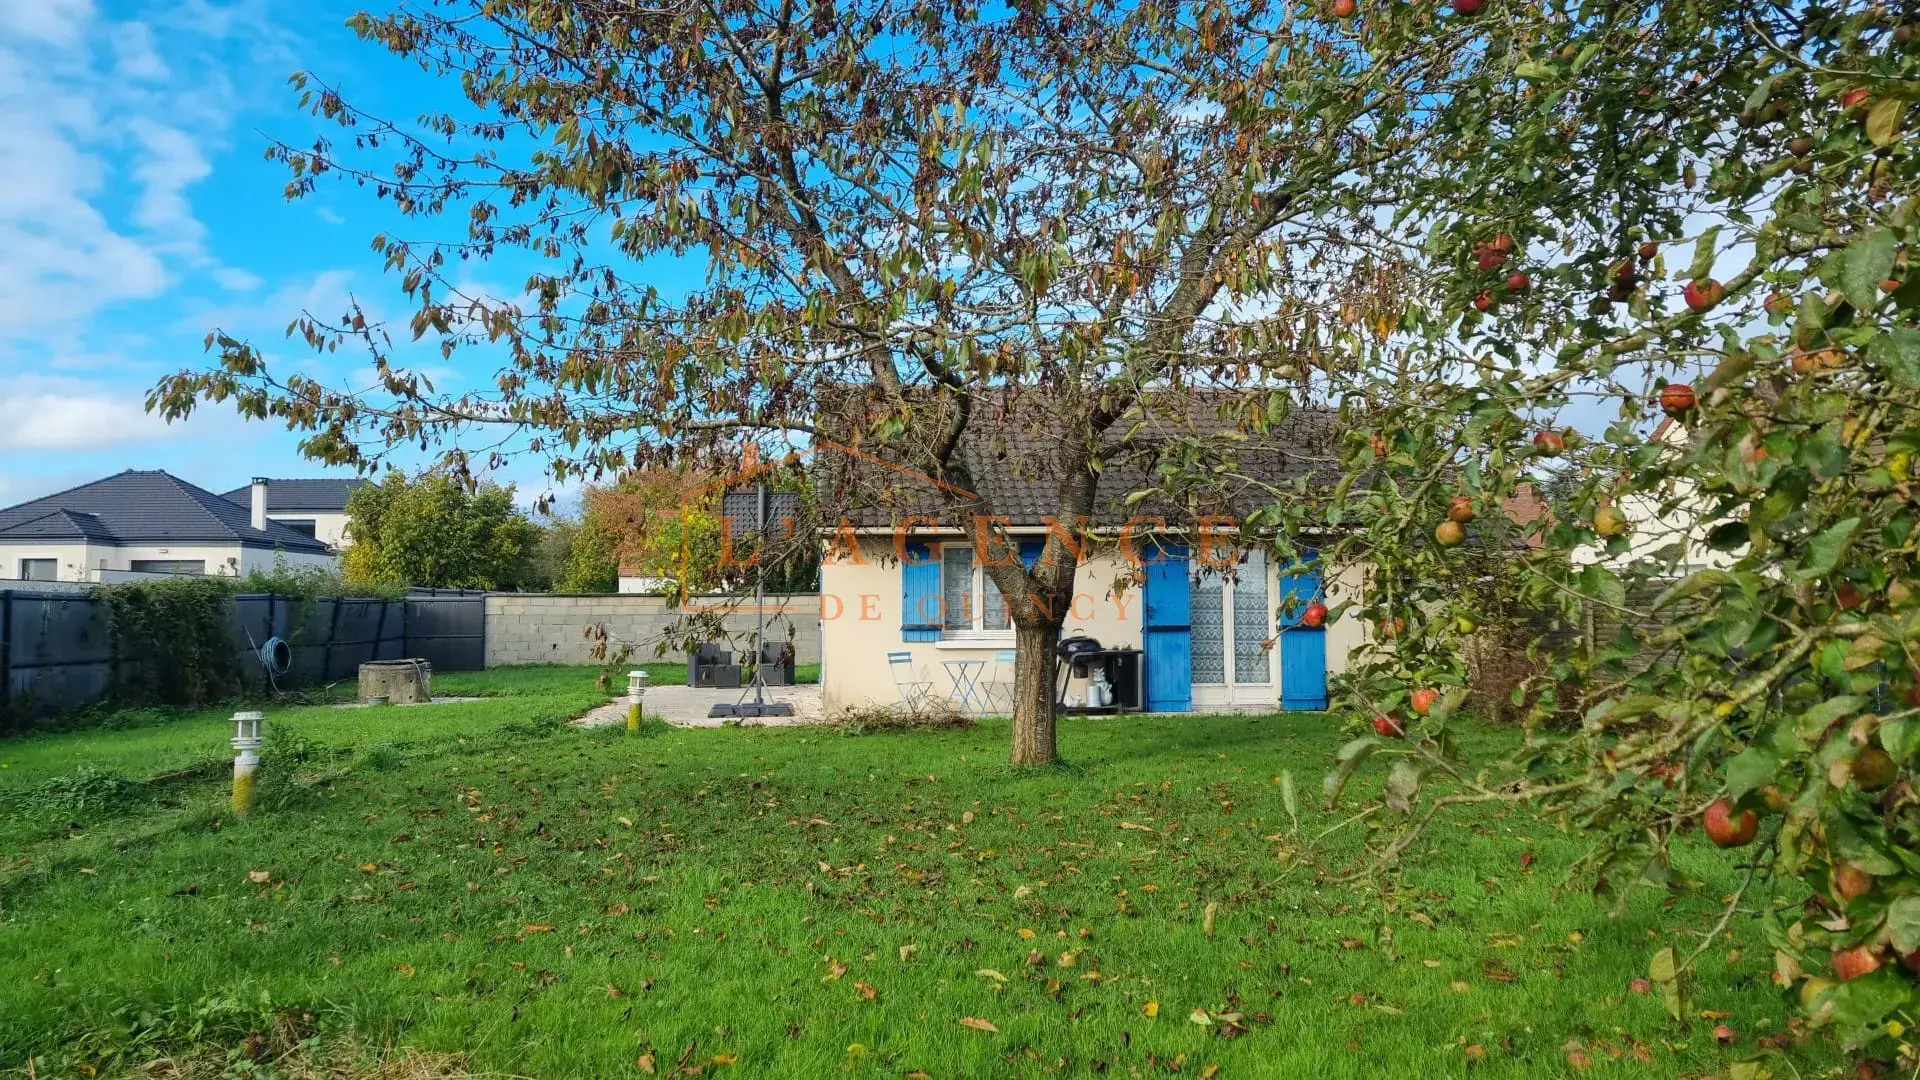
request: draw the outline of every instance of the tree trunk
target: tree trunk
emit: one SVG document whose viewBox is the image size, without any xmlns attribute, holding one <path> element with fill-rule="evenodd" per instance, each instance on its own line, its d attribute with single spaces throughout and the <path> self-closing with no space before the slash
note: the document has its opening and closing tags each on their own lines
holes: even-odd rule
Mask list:
<svg viewBox="0 0 1920 1080">
<path fill-rule="evenodd" d="M 1054 696 L 1057 666 L 1055 646 L 1062 620 L 1049 622 L 1018 623 L 1015 629 L 1016 655 L 1013 694 L 1012 744 L 1010 763 L 1016 766 L 1052 765 L 1056 759 Z"/>
</svg>

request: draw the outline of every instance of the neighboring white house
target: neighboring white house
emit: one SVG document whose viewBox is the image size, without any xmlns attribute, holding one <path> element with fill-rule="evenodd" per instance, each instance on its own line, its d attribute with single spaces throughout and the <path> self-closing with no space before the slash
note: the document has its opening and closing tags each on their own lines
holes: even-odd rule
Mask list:
<svg viewBox="0 0 1920 1080">
<path fill-rule="evenodd" d="M 266 480 L 266 511 L 269 519 L 312 537 L 337 550 L 349 545 L 347 503 L 352 491 L 369 481 L 356 478 L 272 478 Z M 252 507 L 253 485 L 224 493 L 222 497 L 243 507 Z"/>
<path fill-rule="evenodd" d="M 238 504 L 162 471 L 128 470 L 85 485 L 0 510 L 0 577 L 38 581 L 110 581 L 129 574 L 240 575 L 284 565 L 335 567 L 334 550 L 317 538 L 269 519 L 267 509 L 268 481 L 255 481 L 250 505 Z"/>
<path fill-rule="evenodd" d="M 1744 551 L 1726 552 L 1713 549 L 1706 542 L 1709 531 L 1721 521 L 1709 519 L 1710 504 L 1691 480 L 1672 476 L 1658 492 L 1627 494 L 1615 501 L 1615 508 L 1628 527 L 1625 551 L 1608 556 L 1603 545 L 1591 544 L 1574 549 L 1570 559 L 1577 565 L 1600 563 L 1617 568 L 1654 560 L 1665 548 L 1677 548 L 1681 560 L 1675 571 L 1681 575 L 1704 569 L 1729 567 Z M 1664 454 L 1684 454 L 1689 438 L 1684 426 L 1667 417 L 1653 431 L 1649 439 L 1664 445 Z"/>
</svg>

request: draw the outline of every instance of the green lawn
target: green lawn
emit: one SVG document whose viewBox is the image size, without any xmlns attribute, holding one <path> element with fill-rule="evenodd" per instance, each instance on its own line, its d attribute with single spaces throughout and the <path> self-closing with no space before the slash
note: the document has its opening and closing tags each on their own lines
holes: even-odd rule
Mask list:
<svg viewBox="0 0 1920 1080">
<path fill-rule="evenodd" d="M 261 812 L 243 823 L 224 814 L 219 780 L 191 780 L 77 811 L 48 794 L 56 762 L 141 763 L 178 735 L 181 761 L 220 749 L 207 716 L 120 731 L 0 742 L 18 822 L 0 833 L 0 1068 L 70 1076 L 80 1059 L 114 1072 L 116 1053 L 140 1061 L 191 1035 L 204 1046 L 233 1047 L 268 1009 L 304 1010 L 317 1028 L 357 1044 L 463 1052 L 474 1070 L 545 1078 L 638 1076 L 645 1052 L 661 1076 L 683 1060 L 710 1075 L 825 1077 L 1201 1076 L 1324 1077 L 1571 1076 L 1570 1054 L 1586 1055 L 1596 1077 L 1718 1073 L 1788 1015 L 1751 921 L 1702 960 L 1693 1008 L 1727 1013 L 1740 1044 L 1716 1046 L 1707 1020 L 1681 1027 L 1631 984 L 1662 942 L 1658 926 L 1707 927 L 1734 873 L 1719 851 L 1683 849 L 1679 868 L 1706 886 L 1663 911 L 1650 893 L 1615 920 L 1583 892 L 1553 890 L 1579 844 L 1522 811 L 1464 814 L 1419 848 L 1388 914 L 1377 893 L 1332 881 L 1356 862 L 1359 828 L 1306 843 L 1342 817 L 1305 798 L 1295 836 L 1275 777 L 1290 769 L 1310 794 L 1342 734 L 1327 716 L 1071 719 L 1062 728 L 1070 768 L 1017 774 L 1005 767 L 1006 727 L 857 737 L 804 729 L 682 729 L 639 738 L 552 722 L 599 699 L 589 669 L 535 669 L 435 678 L 444 693 L 513 689 L 512 697 L 405 712 L 406 739 L 358 711 L 303 709 L 269 716 L 323 746 L 383 745 L 310 754 L 297 781 L 282 768 Z"/>
</svg>

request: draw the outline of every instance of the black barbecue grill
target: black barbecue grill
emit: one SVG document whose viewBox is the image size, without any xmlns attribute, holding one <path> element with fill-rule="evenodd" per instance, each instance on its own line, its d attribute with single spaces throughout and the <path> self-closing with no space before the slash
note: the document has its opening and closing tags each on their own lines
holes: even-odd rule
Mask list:
<svg viewBox="0 0 1920 1080">
<path fill-rule="evenodd" d="M 1080 634 L 1062 638 L 1056 645 L 1056 655 L 1061 665 L 1055 695 L 1057 710 L 1067 714 L 1114 713 L 1142 709 L 1144 702 L 1142 650 L 1130 648 L 1109 649 L 1090 636 Z M 1103 671 L 1113 693 L 1113 704 L 1102 706 L 1084 705 L 1068 706 L 1063 702 L 1070 679 L 1088 679 L 1095 669 Z"/>
</svg>

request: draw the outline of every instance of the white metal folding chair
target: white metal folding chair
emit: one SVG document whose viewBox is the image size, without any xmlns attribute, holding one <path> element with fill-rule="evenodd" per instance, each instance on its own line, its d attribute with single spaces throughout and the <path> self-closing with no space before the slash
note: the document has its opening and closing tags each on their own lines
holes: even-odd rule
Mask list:
<svg viewBox="0 0 1920 1080">
<path fill-rule="evenodd" d="M 904 650 L 887 653 L 888 661 L 902 706 L 913 713 L 924 709 L 932 699 L 934 692 L 933 682 L 929 679 L 921 679 L 914 665 L 913 653 Z"/>
<path fill-rule="evenodd" d="M 1002 709 L 1009 715 L 1013 712 L 1016 650 L 1004 649 L 995 651 L 994 657 L 995 669 L 993 673 L 994 677 L 981 685 L 981 697 L 988 709 Z"/>
</svg>

